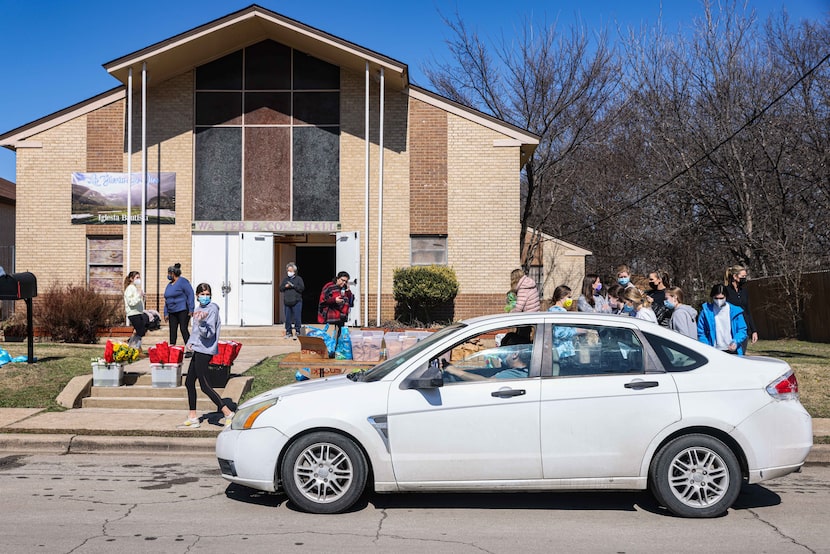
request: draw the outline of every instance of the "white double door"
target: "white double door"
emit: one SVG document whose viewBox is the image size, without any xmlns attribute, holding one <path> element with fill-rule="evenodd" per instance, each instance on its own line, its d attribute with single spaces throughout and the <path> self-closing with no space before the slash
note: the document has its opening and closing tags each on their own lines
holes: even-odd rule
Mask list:
<svg viewBox="0 0 830 554">
<path fill-rule="evenodd" d="M 205 282 L 211 285 L 214 302 L 219 305 L 223 324 L 252 326 L 273 324 L 274 286 L 273 252 L 273 235 L 269 233 L 204 233 L 194 234 L 192 239 L 193 255 L 193 284 Z"/>
</svg>

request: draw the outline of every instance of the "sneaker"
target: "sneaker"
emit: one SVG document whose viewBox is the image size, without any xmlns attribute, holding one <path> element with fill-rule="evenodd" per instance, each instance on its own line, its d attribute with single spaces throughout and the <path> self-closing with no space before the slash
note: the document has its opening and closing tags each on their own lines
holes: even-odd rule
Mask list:
<svg viewBox="0 0 830 554">
<path fill-rule="evenodd" d="M 293 340 L 297 340 L 297 336 L 295 335 L 293 336 L 292 337 Z"/>
<path fill-rule="evenodd" d="M 200 427 L 200 418 L 189 418 L 181 424 L 176 427 L 181 428 L 189 428 L 194 429 Z"/>
<path fill-rule="evenodd" d="M 193 351 L 188 351 L 184 353 L 184 358 L 192 358 L 193 353 L 191 352 Z"/>
<path fill-rule="evenodd" d="M 284 335 L 285 340 L 286 339 L 294 338 L 292 336 L 292 334 L 288 333 L 287 333 Z"/>
<path fill-rule="evenodd" d="M 230 425 L 235 414 L 235 412 L 231 412 L 229 415 L 225 416 L 219 420 L 219 424 L 223 426 L 228 426 Z"/>
</svg>

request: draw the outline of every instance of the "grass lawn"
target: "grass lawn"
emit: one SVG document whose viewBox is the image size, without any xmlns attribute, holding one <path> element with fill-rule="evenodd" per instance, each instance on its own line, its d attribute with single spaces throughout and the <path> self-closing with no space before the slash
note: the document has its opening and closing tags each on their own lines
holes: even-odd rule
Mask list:
<svg viewBox="0 0 830 554">
<path fill-rule="evenodd" d="M 46 343 L 36 343 L 35 354 L 39 359 L 36 364 L 6 364 L 0 368 L 0 407 L 45 408 L 51 410 L 61 410 L 54 399 L 73 376 L 91 374 L 90 359 L 103 354 L 103 345 L 85 345 Z M 802 403 L 811 415 L 818 418 L 830 418 L 830 344 L 783 340 L 773 341 L 760 341 L 749 348 L 749 354 L 775 357 L 785 360 L 795 369 L 799 382 Z M 294 370 L 280 369 L 279 362 L 283 356 L 274 356 L 249 369 L 245 374 L 254 376 L 252 390 L 244 396 L 243 400 L 276 387 L 296 382 Z M 13 357 L 27 353 L 26 343 L 0 343 L 0 348 L 5 348 Z"/>
</svg>

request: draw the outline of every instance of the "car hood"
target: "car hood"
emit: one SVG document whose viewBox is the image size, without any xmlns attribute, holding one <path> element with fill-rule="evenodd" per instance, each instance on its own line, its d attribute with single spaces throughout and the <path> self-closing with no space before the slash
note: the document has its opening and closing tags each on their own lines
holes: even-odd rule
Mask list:
<svg viewBox="0 0 830 554">
<path fill-rule="evenodd" d="M 354 386 L 359 383 L 348 379 L 346 375 L 335 376 L 299 382 L 270 390 L 250 399 L 241 405 L 239 408 L 275 397 L 285 397 L 325 390 Z"/>
</svg>

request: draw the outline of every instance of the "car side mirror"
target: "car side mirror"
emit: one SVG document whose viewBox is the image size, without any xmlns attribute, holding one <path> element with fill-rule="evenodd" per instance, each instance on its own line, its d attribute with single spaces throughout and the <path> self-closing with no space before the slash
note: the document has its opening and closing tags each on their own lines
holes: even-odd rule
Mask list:
<svg viewBox="0 0 830 554">
<path fill-rule="evenodd" d="M 441 371 L 438 366 L 437 360 L 433 360 L 419 377 L 408 380 L 406 384 L 406 389 L 433 389 L 443 387 L 443 377 Z"/>
</svg>

